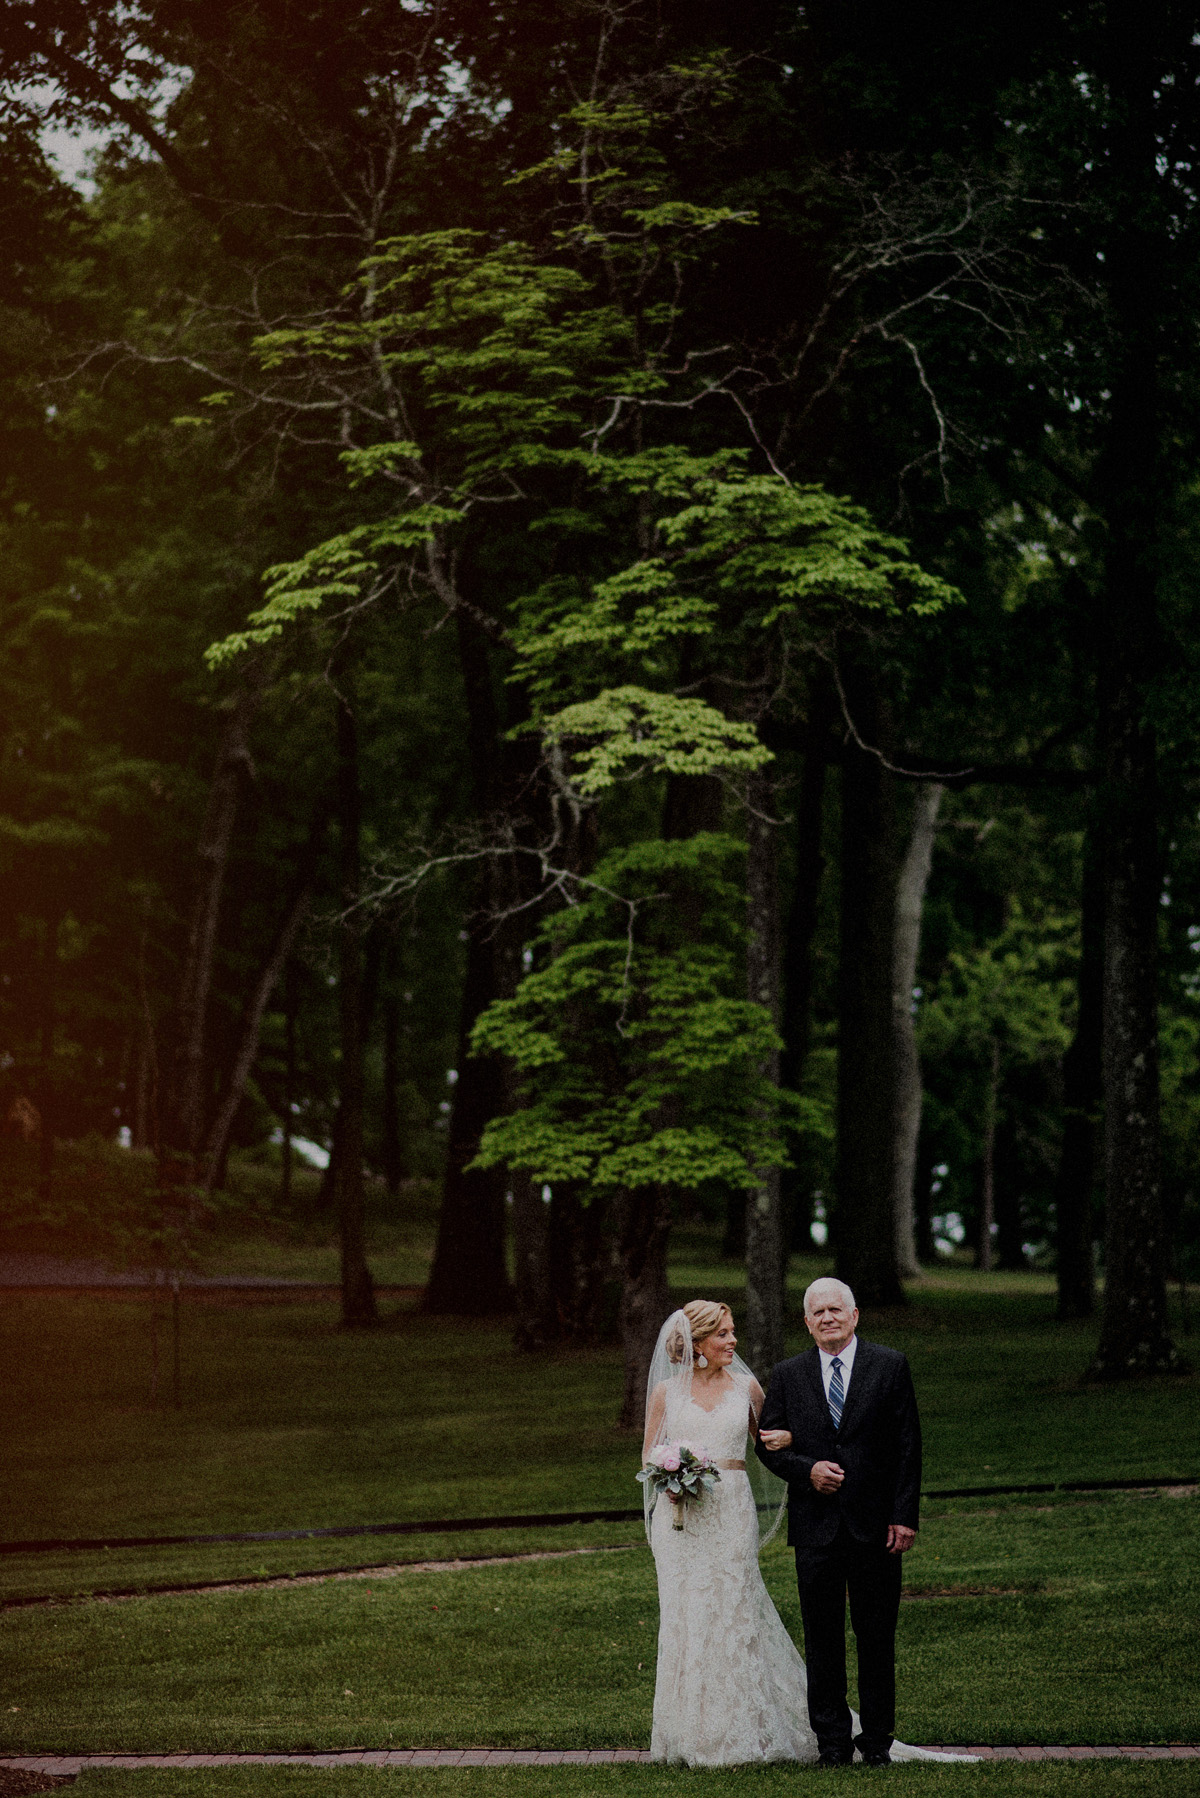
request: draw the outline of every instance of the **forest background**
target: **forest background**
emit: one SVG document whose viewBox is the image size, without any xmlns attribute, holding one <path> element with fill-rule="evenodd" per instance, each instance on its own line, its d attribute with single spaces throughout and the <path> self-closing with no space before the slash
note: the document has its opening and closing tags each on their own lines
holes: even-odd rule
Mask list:
<svg viewBox="0 0 1200 1798">
<path fill-rule="evenodd" d="M 340 1237 L 344 1322 L 373 1321 L 369 1225 L 435 1191 L 441 1213 L 425 1307 L 466 1317 L 513 1312 L 526 1349 L 622 1330 L 628 1422 L 635 1419 L 675 1221 L 706 1217 L 747 1270 L 747 1358 L 764 1367 L 782 1352 L 787 1255 L 825 1241 L 865 1303 L 895 1304 L 922 1261 L 970 1254 L 982 1268 L 1054 1267 L 1064 1318 L 1102 1310 L 1096 1377 L 1174 1369 L 1165 1287 L 1200 1262 L 1200 849 L 1195 709 L 1198 44 L 1183 6 L 798 7 L 577 0 L 86 4 L 16 0 L 3 14 L 2 519 L 0 1078 L 8 1232 L 103 1230 L 112 1249 L 178 1266 L 246 1163 L 267 1167 L 273 1216 L 313 1203 Z M 46 133 L 88 133 L 88 179 L 64 179 Z M 318 1195 L 294 1177 L 299 1142 L 329 1158 Z"/>
</svg>

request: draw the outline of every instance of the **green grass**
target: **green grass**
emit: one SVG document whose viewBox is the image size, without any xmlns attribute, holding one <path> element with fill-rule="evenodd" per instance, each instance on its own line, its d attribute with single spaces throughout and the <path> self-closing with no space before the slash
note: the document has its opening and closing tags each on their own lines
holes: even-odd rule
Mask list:
<svg viewBox="0 0 1200 1798">
<path fill-rule="evenodd" d="M 508 1326 L 422 1318 L 410 1302 L 389 1305 L 379 1331 L 343 1333 L 332 1305 L 184 1308 L 182 1411 L 149 1400 L 149 1308 L 131 1299 L 10 1297 L 0 1309 L 0 1434 L 6 1446 L 4 1534 L 8 1539 L 233 1531 L 636 1505 L 637 1444 L 615 1427 L 621 1364 L 616 1344 L 539 1359 L 514 1353 Z M 120 1749 L 503 1744 L 565 1747 L 641 1745 L 648 1739 L 656 1610 L 652 1565 L 643 1544 L 635 1552 L 367 1581 L 9 1611 L 0 1644 L 0 1748 Z M 1088 1741 L 1186 1739 L 1195 1735 L 1200 1502 L 1194 1497 L 1067 1500 L 1046 1502 L 932 1501 L 906 1577 L 913 1588 L 984 1588 L 985 1595 L 920 1598 L 902 1611 L 903 1734 L 913 1740 Z M 863 1318 L 863 1333 L 908 1350 L 926 1420 L 926 1487 L 1198 1474 L 1196 1375 L 1121 1389 L 1079 1385 L 1096 1331 L 1054 1321 L 1052 1285 L 1042 1276 L 987 1277 L 953 1267 L 919 1284 L 906 1311 Z M 394 1560 L 632 1543 L 637 1526 L 617 1525 L 0 1558 L 0 1596 L 76 1593 Z M 676 1295 L 736 1294 L 733 1272 L 696 1231 L 680 1242 L 690 1268 Z M 779 1548 L 764 1565 L 786 1621 L 798 1629 L 788 1556 Z M 821 1264 L 794 1266 L 797 1290 Z"/>
<path fill-rule="evenodd" d="M 53 1202 L 49 1209 L 37 1198 L 37 1145 L 0 1136 L 0 1252 L 35 1252 L 107 1262 L 119 1267 L 153 1264 L 156 1253 L 153 1234 L 158 1222 L 153 1157 L 145 1152 L 131 1152 L 99 1137 L 57 1144 Z M 280 1169 L 237 1154 L 231 1158 L 225 1191 L 216 1195 L 210 1212 L 189 1235 L 187 1260 L 199 1272 L 250 1278 L 288 1278 L 336 1285 L 340 1274 L 334 1210 L 320 1201 L 321 1174 L 302 1165 L 294 1169 L 290 1212 L 279 1210 Z M 399 1195 L 389 1196 L 379 1178 L 366 1181 L 367 1245 L 374 1277 L 380 1285 L 424 1284 L 429 1272 L 437 1226 L 438 1194 L 434 1181 L 416 1178 L 404 1182 Z"/>
<path fill-rule="evenodd" d="M 147 1306 L 110 1300 L 14 1298 L 0 1310 L 0 1351 L 7 1374 L 0 1397 L 0 1433 L 7 1445 L 5 1533 L 10 1539 L 261 1529 L 637 1504 L 636 1448 L 612 1426 L 619 1375 L 614 1351 L 574 1355 L 549 1364 L 513 1353 L 508 1328 L 426 1321 L 410 1310 L 395 1313 L 378 1332 L 344 1334 L 332 1306 L 186 1307 L 183 1318 L 183 1410 L 148 1402 L 149 1336 Z"/>
<path fill-rule="evenodd" d="M 809 1778 L 788 1765 L 722 1770 L 718 1781 L 711 1772 L 628 1764 L 619 1766 L 461 1769 L 414 1769 L 245 1767 L 204 1770 L 84 1771 L 76 1787 L 82 1795 L 104 1794 L 106 1798 L 259 1798 L 280 1793 L 292 1798 L 694 1798 L 707 1798 L 716 1788 L 737 1798 L 793 1798 Z M 857 1769 L 820 1775 L 821 1791 L 905 1793 L 905 1798 L 1068 1798 L 1179 1798 L 1198 1789 L 1196 1764 L 1092 1762 L 1086 1765 L 999 1763 L 969 1766 L 897 1765 L 883 1774 Z"/>
<path fill-rule="evenodd" d="M 8 1539 L 250 1530 L 636 1504 L 636 1445 L 614 1427 L 621 1370 L 616 1345 L 542 1360 L 514 1353 L 508 1327 L 427 1319 L 400 1301 L 377 1332 L 344 1334 L 333 1305 L 183 1308 L 183 1410 L 149 1402 L 150 1307 L 132 1300 L 11 1297 L 0 1310 L 0 1432 L 8 1445 L 4 1531 Z M 1090 1327 L 1054 1323 L 1050 1296 L 1035 1290 L 989 1293 L 977 1279 L 971 1287 L 923 1287 L 905 1312 L 864 1319 L 863 1331 L 909 1351 L 923 1407 L 927 1487 L 1084 1478 L 1188 1476 L 1200 1473 L 1194 1418 L 1200 1383 L 1194 1375 L 1138 1387 L 1084 1388 L 1076 1382 L 1095 1335 Z"/>
<path fill-rule="evenodd" d="M 0 1557 L 0 1602 L 29 1597 L 77 1597 L 93 1592 L 152 1591 L 204 1581 L 286 1577 L 338 1569 L 506 1555 L 640 1544 L 644 1539 L 640 1522 L 584 1525 L 541 1529 L 489 1530 L 395 1536 L 312 1539 L 297 1542 L 229 1544 L 141 1550 L 109 1550 L 103 1553 L 73 1551 Z"/>
<path fill-rule="evenodd" d="M 320 1175 L 308 1169 L 296 1168 L 293 1179 L 293 1216 L 281 1217 L 276 1209 L 280 1169 L 236 1158 L 231 1161 L 222 1207 L 196 1238 L 197 1263 L 203 1272 L 252 1278 L 279 1277 L 338 1284 L 340 1255 L 332 1209 L 319 1203 Z M 373 1276 L 378 1285 L 423 1285 L 429 1276 L 437 1225 L 439 1194 L 433 1181 L 416 1179 L 405 1182 L 400 1195 L 389 1198 L 380 1180 L 366 1182 L 366 1244 Z"/>
<path fill-rule="evenodd" d="M 652 1563 L 644 1546 L 634 1552 L 270 1590 L 66 1605 L 7 1616 L 0 1683 L 0 1746 L 7 1752 L 211 1751 L 402 1746 L 620 1747 L 646 1744 L 653 1696 L 656 1596 Z M 1194 1738 L 1200 1636 L 1200 1500 L 1120 1497 L 1085 1503 L 966 1508 L 931 1517 L 905 1570 L 912 1588 L 982 1586 L 994 1596 L 915 1599 L 901 1608 L 901 1735 L 907 1740 L 999 1743 L 1161 1741 Z M 789 1629 L 800 1631 L 790 1556 L 778 1546 L 763 1561 L 768 1584 Z"/>
<path fill-rule="evenodd" d="M 244 1279 L 280 1278 L 337 1286 L 340 1276 L 340 1250 L 335 1242 L 276 1237 L 245 1236 L 230 1233 L 205 1239 L 198 1254 L 198 1270 L 207 1275 L 233 1276 Z M 423 1285 L 428 1277 L 432 1253 L 425 1230 L 380 1220 L 370 1230 L 370 1266 L 377 1287 Z"/>
</svg>

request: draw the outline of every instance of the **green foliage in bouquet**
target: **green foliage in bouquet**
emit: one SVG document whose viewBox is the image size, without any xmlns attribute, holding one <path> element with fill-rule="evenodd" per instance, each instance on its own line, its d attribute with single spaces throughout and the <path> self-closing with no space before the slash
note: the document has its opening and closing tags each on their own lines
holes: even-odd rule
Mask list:
<svg viewBox="0 0 1200 1798">
<path fill-rule="evenodd" d="M 719 1470 L 710 1460 L 687 1444 L 680 1442 L 665 1445 L 649 1457 L 646 1465 L 634 1477 L 651 1492 L 653 1502 L 664 1493 L 672 1504 L 672 1528 L 683 1530 L 687 1502 L 701 1500 L 710 1493 L 721 1476 Z"/>
</svg>

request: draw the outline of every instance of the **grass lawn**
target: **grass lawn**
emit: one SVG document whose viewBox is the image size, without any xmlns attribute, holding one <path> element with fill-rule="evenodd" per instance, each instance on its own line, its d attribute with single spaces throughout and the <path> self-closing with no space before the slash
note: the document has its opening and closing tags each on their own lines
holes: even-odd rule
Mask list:
<svg viewBox="0 0 1200 1798">
<path fill-rule="evenodd" d="M 0 1596 L 73 1593 L 406 1559 L 638 1543 L 630 1552 L 295 1587 L 9 1610 L 0 1642 L 0 1752 L 448 1745 L 641 1746 L 648 1740 L 657 1611 L 652 1566 L 636 1525 L 0 1557 Z M 0 1434 L 6 1446 L 4 1532 L 6 1539 L 254 1530 L 637 1505 L 637 1445 L 614 1427 L 621 1366 L 616 1346 L 539 1360 L 514 1354 L 507 1326 L 423 1319 L 408 1302 L 392 1306 L 377 1332 L 342 1333 L 333 1306 L 184 1307 L 182 1411 L 148 1401 L 149 1315 L 144 1302 L 28 1295 L 0 1304 Z M 902 1734 L 912 1741 L 1091 1742 L 1195 1740 L 1200 1639 L 1200 1501 L 1194 1496 L 1014 1502 L 932 1500 L 906 1577 L 919 1596 L 902 1610 Z M 910 1353 L 926 1426 L 926 1488 L 1200 1474 L 1196 1375 L 1124 1389 L 1079 1386 L 1095 1327 L 1056 1324 L 1049 1280 L 937 1269 L 901 1312 L 863 1318 L 862 1332 Z M 1200 1783 L 1189 1767 L 985 1769 L 988 1779 L 1037 1778 L 1028 1791 L 1074 1790 L 1073 1779 Z M 681 1238 L 676 1296 L 738 1296 L 736 1275 L 698 1234 Z M 589 1792 L 617 1778 L 632 1792 L 690 1776 L 641 1768 L 588 1769 Z M 798 1629 L 789 1558 L 779 1548 L 764 1567 L 788 1625 Z M 350 1773 L 454 1789 L 472 1773 Z M 762 1769 L 738 1776 L 765 1792 L 793 1774 Z M 513 1793 L 540 1790 L 538 1771 L 517 1769 Z M 948 1775 L 904 1771 L 915 1791 Z M 794 1266 L 796 1293 L 822 1263 Z M 165 1773 L 120 1778 L 199 1781 L 202 1775 Z M 550 1768 L 557 1791 L 575 1776 Z"/>
<path fill-rule="evenodd" d="M 616 1346 L 543 1360 L 514 1354 L 507 1326 L 426 1319 L 402 1301 L 374 1333 L 342 1333 L 333 1305 L 183 1308 L 183 1409 L 149 1403 L 149 1307 L 134 1300 L 9 1296 L 0 1308 L 0 1428 L 6 1453 L 4 1535 L 10 1539 L 253 1530 L 636 1505 L 636 1444 L 613 1427 L 621 1376 Z M 863 1333 L 907 1349 L 912 1361 L 925 1424 L 927 1488 L 1091 1478 L 1196 1476 L 1200 1467 L 1195 1421 L 1200 1384 L 1195 1374 L 1142 1387 L 1083 1388 L 1076 1380 L 1093 1344 L 1092 1327 L 1054 1322 L 1052 1296 L 1037 1285 L 996 1290 L 949 1275 L 921 1286 L 906 1311 L 863 1319 Z M 294 1544 L 279 1562 L 257 1544 L 240 1568 L 331 1564 L 329 1550 L 296 1564 Z M 123 1584 L 109 1566 L 72 1561 L 79 1584 Z M 338 1547 L 332 1562 L 377 1558 L 378 1546 Z M 224 1550 L 219 1575 L 236 1569 Z"/>
<path fill-rule="evenodd" d="M 152 1550 L 111 1550 L 105 1553 L 72 1552 L 0 1557 L 0 1604 L 32 1595 L 73 1597 L 92 1592 L 154 1591 L 197 1582 L 279 1578 L 337 1570 L 419 1562 L 470 1559 L 534 1552 L 554 1553 L 585 1547 L 628 1546 L 645 1540 L 640 1521 L 538 1529 L 490 1530 L 396 1536 L 320 1539 L 294 1542 L 209 1545 Z"/>
<path fill-rule="evenodd" d="M 260 1767 L 132 1772 L 99 1769 L 83 1773 L 77 1783 L 81 1798 L 251 1798 L 280 1795 L 284 1798 L 694 1798 L 708 1798 L 714 1789 L 713 1773 L 630 1764 L 621 1766 L 463 1769 L 312 1769 Z M 899 1765 L 879 1774 L 860 1768 L 820 1775 L 821 1791 L 903 1793 L 908 1798 L 1077 1798 L 1180 1798 L 1196 1791 L 1196 1763 L 1093 1763 L 1086 1764 L 998 1764 L 950 1767 Z M 792 1798 L 807 1775 L 790 1766 L 722 1770 L 718 1789 L 734 1798 Z"/>
<path fill-rule="evenodd" d="M 653 1565 L 645 1546 L 613 1554 L 265 1590 L 77 1604 L 8 1613 L 0 1678 L 0 1745 L 7 1752 L 92 1752 L 397 1746 L 620 1747 L 647 1743 L 653 1690 L 656 1607 Z M 1120 1497 L 1087 1502 L 964 1508 L 931 1515 L 907 1568 L 910 1589 L 983 1588 L 983 1595 L 915 1598 L 901 1608 L 901 1734 L 916 1742 L 1056 1743 L 1187 1740 L 1196 1735 L 1196 1669 L 1200 1661 L 1200 1499 Z M 799 1630 L 790 1556 L 776 1547 L 763 1560 L 768 1584 L 790 1629 Z"/>
<path fill-rule="evenodd" d="M 57 1145 L 52 1222 L 37 1197 L 37 1146 L 0 1135 L 0 1254 L 33 1252 L 104 1262 L 114 1266 L 154 1264 L 150 1233 L 156 1222 L 154 1161 L 147 1152 L 132 1153 L 96 1137 Z M 336 1284 L 339 1278 L 339 1256 L 333 1210 L 320 1202 L 321 1174 L 301 1165 L 294 1168 L 291 1210 L 279 1210 L 280 1169 L 236 1154 L 230 1160 L 226 1190 L 190 1238 L 189 1262 L 200 1272 L 249 1278 L 277 1277 Z M 374 1277 L 379 1285 L 423 1285 L 431 1265 L 440 1200 L 437 1182 L 421 1178 L 408 1179 L 397 1197 L 388 1196 L 380 1179 L 366 1180 L 367 1244 Z"/>
<path fill-rule="evenodd" d="M 337 1285 L 340 1277 L 340 1253 L 337 1242 L 327 1237 L 328 1221 L 323 1219 L 324 1229 L 318 1232 L 277 1227 L 272 1233 L 231 1226 L 210 1233 L 201 1239 L 196 1260 L 199 1272 L 253 1279 L 266 1276 Z M 369 1218 L 367 1230 L 369 1259 L 376 1285 L 423 1285 L 428 1278 L 434 1246 L 431 1220 L 420 1214 L 393 1219 Z"/>
</svg>

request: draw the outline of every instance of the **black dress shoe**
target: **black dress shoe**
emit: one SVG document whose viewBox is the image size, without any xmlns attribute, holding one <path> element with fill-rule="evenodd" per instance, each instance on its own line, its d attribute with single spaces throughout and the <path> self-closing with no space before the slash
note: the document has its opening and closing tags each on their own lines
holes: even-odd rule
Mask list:
<svg viewBox="0 0 1200 1798">
<path fill-rule="evenodd" d="M 890 1753 L 886 1751 L 874 1751 L 862 1753 L 862 1765 L 876 1768 L 890 1766 L 892 1763 Z"/>
</svg>

